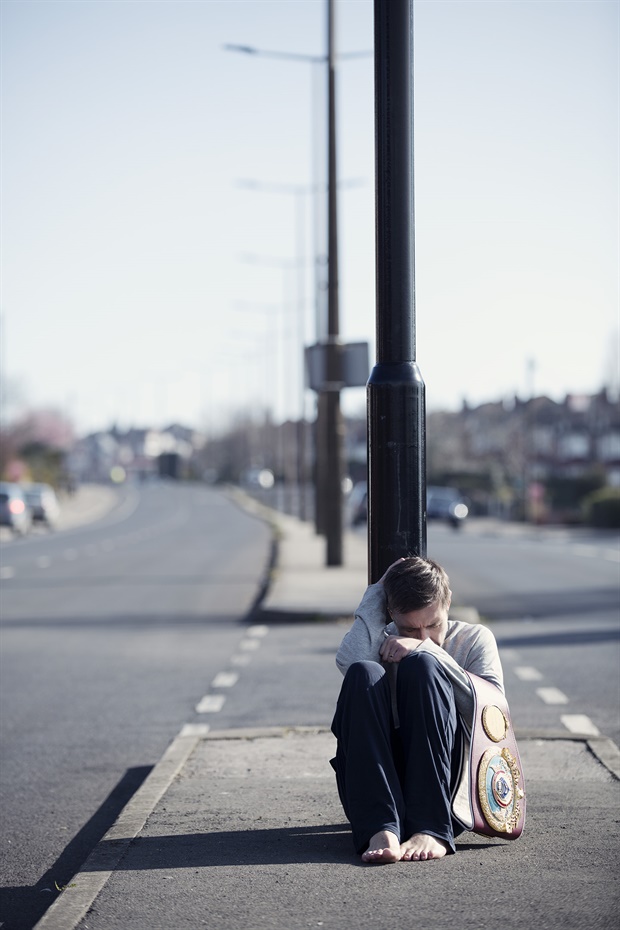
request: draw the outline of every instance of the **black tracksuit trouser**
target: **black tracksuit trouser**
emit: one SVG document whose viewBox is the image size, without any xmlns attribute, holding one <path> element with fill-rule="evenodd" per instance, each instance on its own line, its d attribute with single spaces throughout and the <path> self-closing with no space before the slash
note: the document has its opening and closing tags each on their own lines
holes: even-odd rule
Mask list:
<svg viewBox="0 0 620 930">
<path fill-rule="evenodd" d="M 346 672 L 331 729 L 338 741 L 336 757 L 332 761 L 341 802 L 352 827 L 355 850 L 360 853 L 365 851 L 372 836 L 382 830 L 390 830 L 403 842 L 415 833 L 426 833 L 441 839 L 454 851 L 454 834 L 461 831 L 451 816 L 451 790 L 460 770 L 461 734 L 452 685 L 442 664 L 430 652 L 414 652 L 398 663 L 395 687 L 383 665 L 370 661 L 355 662 Z M 393 700 L 396 704 L 399 727 L 394 720 Z"/>
</svg>

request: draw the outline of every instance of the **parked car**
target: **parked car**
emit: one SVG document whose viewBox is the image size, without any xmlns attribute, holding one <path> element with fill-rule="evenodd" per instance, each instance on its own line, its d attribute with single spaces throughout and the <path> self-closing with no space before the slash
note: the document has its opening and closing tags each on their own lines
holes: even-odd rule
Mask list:
<svg viewBox="0 0 620 930">
<path fill-rule="evenodd" d="M 469 511 L 468 506 L 458 490 L 451 487 L 427 486 L 427 520 L 445 520 L 455 528 L 459 528 L 467 516 Z M 367 484 L 364 480 L 355 485 L 349 499 L 349 518 L 353 527 L 367 521 Z"/>
<path fill-rule="evenodd" d="M 41 483 L 23 485 L 22 488 L 26 502 L 31 509 L 33 522 L 43 523 L 49 528 L 53 528 L 60 513 L 60 506 L 55 491 L 50 485 Z"/>
<path fill-rule="evenodd" d="M 427 520 L 445 520 L 455 528 L 459 528 L 469 513 L 469 508 L 458 490 L 452 487 L 427 486 Z"/>
<path fill-rule="evenodd" d="M 15 483 L 5 482 L 0 482 L 0 525 L 9 527 L 16 535 L 24 535 L 30 530 L 32 522 L 32 512 L 19 485 Z"/>
</svg>

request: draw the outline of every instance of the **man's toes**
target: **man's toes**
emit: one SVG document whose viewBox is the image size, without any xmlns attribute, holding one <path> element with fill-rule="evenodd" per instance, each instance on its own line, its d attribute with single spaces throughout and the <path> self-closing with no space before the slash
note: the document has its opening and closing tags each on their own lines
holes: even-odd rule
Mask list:
<svg viewBox="0 0 620 930">
<path fill-rule="evenodd" d="M 369 849 L 362 855 L 362 859 L 366 861 L 375 860 L 373 859 L 381 858 L 383 854 L 383 849 Z"/>
</svg>

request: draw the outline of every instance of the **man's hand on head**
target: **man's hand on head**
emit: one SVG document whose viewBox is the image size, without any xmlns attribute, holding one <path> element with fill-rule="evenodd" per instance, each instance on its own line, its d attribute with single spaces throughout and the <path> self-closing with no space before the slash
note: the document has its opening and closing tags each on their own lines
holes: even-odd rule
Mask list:
<svg viewBox="0 0 620 930">
<path fill-rule="evenodd" d="M 415 638 L 390 635 L 384 641 L 380 649 L 380 653 L 382 661 L 388 663 L 398 663 L 418 647 L 423 641 Z"/>
<path fill-rule="evenodd" d="M 377 583 L 379 584 L 383 584 L 387 576 L 393 567 L 401 562 L 405 561 L 404 557 L 398 559 L 393 563 L 388 568 L 384 574 Z"/>
</svg>

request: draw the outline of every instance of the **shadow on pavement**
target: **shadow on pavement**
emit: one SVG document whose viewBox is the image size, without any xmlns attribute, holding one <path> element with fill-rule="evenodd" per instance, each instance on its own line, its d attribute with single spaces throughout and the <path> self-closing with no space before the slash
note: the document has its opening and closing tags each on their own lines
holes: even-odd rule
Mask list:
<svg viewBox="0 0 620 930">
<path fill-rule="evenodd" d="M 521 636 L 506 636 L 496 635 L 497 644 L 499 648 L 516 647 L 525 647 L 587 645 L 591 645 L 596 643 L 613 642 L 620 640 L 620 629 L 611 629 L 570 631 L 562 630 L 551 633 L 547 632 L 538 634 L 528 629 L 527 635 Z"/>
<path fill-rule="evenodd" d="M 117 867 L 119 871 L 196 868 L 210 866 L 241 866 L 266 864 L 319 863 L 351 861 L 355 856 L 348 824 L 321 825 L 314 826 L 238 831 L 230 831 L 139 837 L 132 842 L 129 852 Z"/>
<path fill-rule="evenodd" d="M 151 765 L 129 769 L 94 814 L 72 839 L 55 862 L 34 886 L 10 887 L 0 888 L 0 919 L 3 930 L 31 930 L 58 896 L 63 886 L 69 883 L 93 849 L 100 841 L 115 821 L 124 807 L 142 784 L 152 769 Z"/>
</svg>

